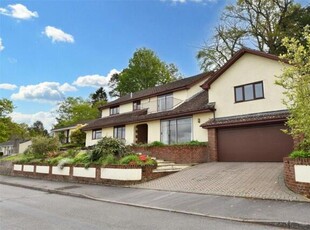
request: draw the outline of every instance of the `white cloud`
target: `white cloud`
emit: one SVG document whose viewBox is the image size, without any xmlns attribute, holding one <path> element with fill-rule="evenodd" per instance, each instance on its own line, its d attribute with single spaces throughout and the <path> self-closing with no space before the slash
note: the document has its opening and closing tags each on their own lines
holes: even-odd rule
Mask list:
<svg viewBox="0 0 310 230">
<path fill-rule="evenodd" d="M 17 88 L 17 86 L 13 84 L 3 83 L 4 84 L 0 84 L 0 89 L 11 90 L 13 90 Z"/>
<path fill-rule="evenodd" d="M 31 11 L 25 6 L 21 4 L 16 4 L 14 5 L 8 5 L 7 8 L 0 8 L 0 14 L 1 14 L 15 18 L 19 19 L 24 20 L 30 19 L 34 17 L 38 17 L 38 13 L 35 11 Z"/>
<path fill-rule="evenodd" d="M 73 84 L 74 85 L 81 87 L 91 87 L 95 88 L 104 87 L 108 87 L 108 84 L 112 75 L 115 73 L 117 73 L 121 72 L 115 69 L 113 69 L 106 75 L 108 76 L 103 76 L 98 74 L 81 76 L 77 78 L 78 79 L 74 81 Z"/>
<path fill-rule="evenodd" d="M 0 38 L 0 51 L 1 51 L 5 48 L 2 43 L 2 38 Z"/>
<path fill-rule="evenodd" d="M 16 100 L 28 100 L 48 102 L 54 102 L 59 101 L 64 99 L 64 93 L 70 91 L 74 91 L 77 89 L 67 83 L 61 84 L 57 82 L 43 82 L 36 85 L 33 85 L 21 86 L 18 93 L 12 94 L 11 99 Z"/>
<path fill-rule="evenodd" d="M 51 38 L 53 42 L 63 42 L 74 43 L 74 37 L 71 35 L 66 33 L 60 29 L 56 28 L 52 26 L 46 26 L 44 32 L 41 33 L 45 34 L 48 38 Z"/>
<path fill-rule="evenodd" d="M 29 125 L 33 125 L 33 123 L 39 120 L 40 121 L 44 124 L 44 128 L 48 130 L 48 131 L 51 130 L 52 126 L 56 123 L 56 119 L 52 112 L 45 112 L 41 111 L 33 114 L 26 114 L 17 112 L 13 112 L 10 116 L 11 116 L 14 122 L 19 123 L 25 123 Z"/>
</svg>

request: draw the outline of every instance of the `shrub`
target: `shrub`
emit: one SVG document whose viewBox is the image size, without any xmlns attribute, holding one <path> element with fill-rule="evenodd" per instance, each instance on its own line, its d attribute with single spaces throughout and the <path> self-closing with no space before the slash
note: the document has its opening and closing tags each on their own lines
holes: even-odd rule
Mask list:
<svg viewBox="0 0 310 230">
<path fill-rule="evenodd" d="M 160 146 L 164 146 L 165 144 L 159 141 L 155 141 L 151 143 L 148 145 L 152 147 Z"/>
<path fill-rule="evenodd" d="M 301 150 L 297 151 L 293 151 L 290 155 L 290 158 L 310 158 L 310 152 L 305 151 Z"/>
<path fill-rule="evenodd" d="M 80 129 L 82 127 L 80 127 L 78 128 L 71 133 L 70 137 L 71 143 L 75 144 L 79 146 L 85 146 L 86 134 L 85 132 Z"/>
<path fill-rule="evenodd" d="M 90 162 L 90 153 L 88 152 L 81 152 L 77 154 L 73 159 L 72 163 L 75 164 L 89 164 Z"/>
<path fill-rule="evenodd" d="M 103 137 L 103 139 L 99 141 L 98 142 L 97 144 L 91 152 L 91 153 L 90 157 L 92 162 L 97 161 L 101 158 L 104 158 L 111 154 L 116 157 L 119 158 L 123 156 L 128 153 L 129 150 L 121 140 L 109 137 Z"/>
<path fill-rule="evenodd" d="M 100 163 L 103 165 L 109 165 L 118 163 L 118 161 L 114 155 L 110 154 L 109 154 L 104 158 L 100 158 Z"/>
<path fill-rule="evenodd" d="M 5 154 L 2 152 L 0 152 L 0 156 L 3 156 Z"/>
<path fill-rule="evenodd" d="M 55 137 L 51 138 L 51 137 L 38 136 L 33 138 L 32 137 L 32 142 L 31 149 L 32 153 L 36 154 L 37 155 L 45 155 L 49 152 L 58 150 L 59 148 L 59 142 L 57 137 Z"/>
<path fill-rule="evenodd" d="M 121 159 L 120 160 L 120 164 L 126 165 L 130 164 L 134 164 L 133 163 L 138 165 L 139 163 L 142 164 L 142 161 L 140 160 L 138 155 L 132 154 L 130 155 L 128 155 L 124 157 Z"/>
<path fill-rule="evenodd" d="M 120 159 L 119 163 L 125 165 L 137 165 L 141 166 L 148 165 L 157 165 L 157 162 L 149 157 L 145 155 L 137 156 L 139 155 L 134 154 L 130 154 Z M 141 157 L 142 156 L 144 157 Z"/>
</svg>

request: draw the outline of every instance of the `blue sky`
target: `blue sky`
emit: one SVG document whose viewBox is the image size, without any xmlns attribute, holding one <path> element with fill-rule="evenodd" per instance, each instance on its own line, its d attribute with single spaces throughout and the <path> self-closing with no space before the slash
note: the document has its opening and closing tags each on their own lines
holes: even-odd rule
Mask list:
<svg viewBox="0 0 310 230">
<path fill-rule="evenodd" d="M 146 47 L 154 50 L 161 59 L 169 63 L 175 63 L 185 77 L 200 73 L 198 63 L 195 57 L 197 51 L 204 41 L 212 35 L 213 28 L 218 22 L 221 11 L 229 0 L 165 0 L 139 1 L 69 0 L 65 1 L 55 0 L 9 1 L 3 0 L 0 3 L 0 98 L 7 98 L 13 101 L 16 108 L 12 115 L 13 121 L 31 124 L 40 119 L 49 130 L 55 121 L 57 103 L 69 96 L 81 96 L 85 98 L 101 86 L 108 90 L 107 83 L 111 74 L 124 68 L 128 65 L 128 61 L 137 48 Z"/>
</svg>

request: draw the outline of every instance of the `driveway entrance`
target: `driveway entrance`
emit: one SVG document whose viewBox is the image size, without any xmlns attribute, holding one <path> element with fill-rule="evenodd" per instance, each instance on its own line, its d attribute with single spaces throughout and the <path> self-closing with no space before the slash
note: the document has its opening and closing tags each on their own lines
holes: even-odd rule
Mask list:
<svg viewBox="0 0 310 230">
<path fill-rule="evenodd" d="M 292 192 L 285 186 L 283 178 L 283 163 L 267 163 L 221 162 L 214 162 L 210 163 L 206 163 L 185 169 L 177 173 L 155 180 L 134 186 L 135 187 L 153 189 L 198 193 L 218 195 L 267 199 L 286 200 L 306 200 L 306 198 Z"/>
</svg>

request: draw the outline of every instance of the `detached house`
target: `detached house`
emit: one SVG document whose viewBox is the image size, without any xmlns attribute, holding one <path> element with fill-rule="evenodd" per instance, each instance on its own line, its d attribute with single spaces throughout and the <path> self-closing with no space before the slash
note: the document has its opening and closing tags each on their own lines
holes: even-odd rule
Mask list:
<svg viewBox="0 0 310 230">
<path fill-rule="evenodd" d="M 242 49 L 237 53 L 220 69 L 214 73 L 205 73 L 141 91 L 124 96 L 101 107 L 102 118 L 90 122 L 83 129 L 86 133 L 86 146 L 94 145 L 102 136 L 109 136 L 126 140 L 126 144 L 139 143 L 150 143 L 154 141 L 160 141 L 166 144 L 188 142 L 192 140 L 209 141 L 209 159 L 216 161 L 280 161 L 292 150 L 293 142 L 291 138 L 282 132 L 288 113 L 285 107 L 282 103 L 283 89 L 275 84 L 276 76 L 281 74 L 282 67 L 277 56 L 272 55 L 248 49 Z"/>
<path fill-rule="evenodd" d="M 208 104 L 208 92 L 204 90 L 200 87 L 212 74 L 204 73 L 198 75 L 144 90 L 124 96 L 101 107 L 102 118 L 90 122 L 83 129 L 86 133 L 86 146 L 90 146 L 96 144 L 99 139 L 104 136 L 109 136 L 126 140 L 126 144 L 139 143 L 150 143 L 156 141 L 160 141 L 166 144 L 188 142 L 192 140 L 206 141 L 207 131 L 200 127 L 203 123 L 209 120 L 213 116 L 210 112 L 213 108 L 213 104 Z"/>
</svg>

